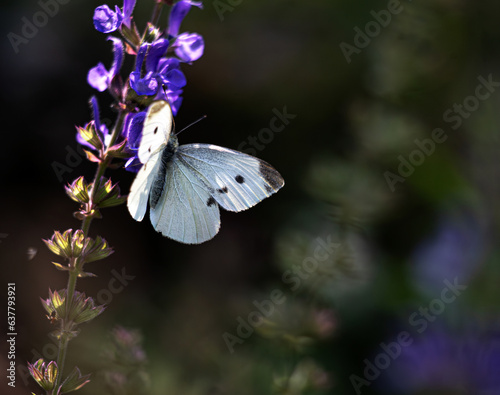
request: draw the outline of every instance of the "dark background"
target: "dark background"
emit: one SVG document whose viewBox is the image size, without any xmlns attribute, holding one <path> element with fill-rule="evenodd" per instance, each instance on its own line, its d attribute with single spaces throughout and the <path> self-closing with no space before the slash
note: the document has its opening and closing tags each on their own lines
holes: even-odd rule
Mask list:
<svg viewBox="0 0 500 395">
<path fill-rule="evenodd" d="M 194 7 L 181 26 L 181 31 L 197 32 L 205 38 L 205 55 L 192 65 L 182 65 L 188 82 L 176 124 L 179 129 L 206 114 L 208 118 L 180 135 L 181 143 L 206 142 L 236 149 L 270 123 L 275 108 L 297 116 L 256 155 L 279 169 L 287 184 L 277 195 L 240 214 L 222 212 L 222 231 L 212 240 L 200 246 L 184 246 L 158 235 L 147 220 L 137 224 L 123 206 L 103 210 L 103 219 L 92 222 L 90 236 L 102 235 L 116 251 L 111 257 L 85 267 L 99 277 L 79 280 L 77 289 L 91 296 L 113 295 L 104 314 L 81 328 L 81 335 L 69 345 L 67 368 L 77 364 L 84 373 L 93 372 L 93 379 L 80 394 L 105 394 L 105 371 L 114 370 L 103 356 L 115 324 L 140 331 L 148 363 L 128 371 L 126 388 L 148 377 L 150 384 L 132 392 L 150 394 L 353 394 L 352 374 L 363 378 L 365 366 L 384 353 L 381 343 L 393 343 L 403 331 L 410 333 L 413 342 L 361 388 L 362 393 L 482 394 L 499 392 L 500 355 L 499 338 L 498 189 L 500 92 L 496 90 L 460 119 L 460 128 L 443 118 L 447 110 L 475 95 L 478 77 L 500 81 L 499 27 L 500 4 L 494 1 L 450 0 L 401 1 L 399 11 L 348 63 L 339 46 L 343 42 L 353 45 L 356 27 L 362 30 L 376 19 L 370 12 L 388 9 L 388 2 L 338 0 L 229 2 L 205 1 L 203 11 Z M 66 156 L 77 149 L 74 127 L 90 121 L 88 98 L 97 93 L 103 118 L 114 120 L 108 93 L 99 94 L 85 83 L 88 70 L 101 61 L 108 68 L 112 60 L 111 45 L 92 26 L 92 14 L 99 1 L 70 0 L 16 52 L 8 39 L 8 33 L 22 34 L 23 16 L 29 20 L 42 9 L 38 1 L 2 1 L 2 122 L 0 151 L 2 162 L 2 202 L 0 209 L 2 283 L 16 282 L 17 365 L 34 360 L 34 350 L 52 351 L 47 333 L 52 330 L 38 299 L 66 286 L 66 276 L 49 263 L 57 260 L 42 243 L 54 230 L 79 229 L 80 223 L 71 215 L 79 207 L 65 195 L 64 185 L 83 174 L 90 181 L 95 171 L 95 164 Z M 235 335 L 239 319 L 256 310 L 252 302 L 267 300 L 276 288 L 284 293 L 286 301 L 247 339 L 230 353 L 222 337 L 225 332 Z M 391 190 L 384 175 L 389 171 L 396 175 L 401 162 L 416 154 L 415 140 L 430 139 L 435 128 L 443 128 L 447 138 Z M 295 288 L 282 275 L 314 257 L 319 238 L 337 243 L 339 247 Z M 409 317 L 431 305 L 438 309 L 419 334 Z M 442 304 L 442 291 L 455 280 L 468 287 L 453 302 Z M 141 30 L 151 13 L 153 1 L 138 0 L 134 16 Z M 114 274 L 123 270 L 135 278 L 118 292 L 108 293 Z M 127 192 L 134 175 L 122 170 L 106 173 Z M 2 393 L 28 393 L 20 367 L 15 391 L 2 383 Z M 59 179 L 54 170 L 55 162 L 71 168 Z M 218 15 L 215 5 L 227 4 L 232 10 Z M 5 372 L 7 349 L 1 347 L 0 362 Z M 122 76 L 131 70 L 130 56 L 122 69 Z M 31 382 L 28 390 L 41 392 Z M 166 25 L 167 9 L 160 20 Z"/>
</svg>

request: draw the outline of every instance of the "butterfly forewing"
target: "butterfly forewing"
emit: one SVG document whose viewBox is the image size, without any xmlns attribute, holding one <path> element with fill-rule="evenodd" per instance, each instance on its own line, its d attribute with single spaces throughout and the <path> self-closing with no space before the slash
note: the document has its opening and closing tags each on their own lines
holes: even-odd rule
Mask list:
<svg viewBox="0 0 500 395">
<path fill-rule="evenodd" d="M 138 152 L 138 156 L 141 163 L 146 163 L 152 155 L 165 147 L 169 139 L 171 130 L 173 125 L 173 119 L 171 110 L 169 104 L 163 100 L 159 100 L 152 103 L 148 108 L 147 114 L 144 123 L 141 142 L 140 143 Z"/>
<path fill-rule="evenodd" d="M 208 144 L 188 144 L 178 148 L 177 155 L 179 159 L 194 175 L 205 183 L 210 193 L 220 206 L 227 210 L 236 212 L 248 209 L 279 190 L 284 184 L 283 178 L 271 165 L 255 157 L 233 150 Z"/>
<path fill-rule="evenodd" d="M 167 166 L 165 171 L 159 170 L 159 173 L 165 173 L 165 183 L 161 189 L 162 191 L 157 201 L 150 204 L 150 217 L 153 227 L 164 235 L 177 241 L 189 244 L 198 244 L 213 238 L 220 228 L 220 217 L 218 205 L 211 196 L 205 184 L 188 168 L 181 162 L 177 160 L 172 160 L 162 165 Z"/>
<path fill-rule="evenodd" d="M 140 221 L 143 219 L 147 208 L 148 198 L 154 181 L 159 169 L 161 161 L 161 151 L 152 155 L 146 164 L 144 164 L 137 174 L 131 186 L 130 192 L 127 201 L 127 206 L 131 215 L 135 220 Z"/>
</svg>

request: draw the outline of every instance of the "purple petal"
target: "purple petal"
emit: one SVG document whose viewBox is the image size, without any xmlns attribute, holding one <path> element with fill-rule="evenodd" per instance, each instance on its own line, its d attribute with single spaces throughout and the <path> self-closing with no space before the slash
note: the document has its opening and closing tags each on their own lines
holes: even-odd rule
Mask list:
<svg viewBox="0 0 500 395">
<path fill-rule="evenodd" d="M 174 58 L 163 58 L 159 61 L 158 68 L 158 73 L 163 74 L 165 74 L 172 70 L 176 69 L 180 69 L 180 63 L 178 59 Z"/>
<path fill-rule="evenodd" d="M 173 115 L 177 115 L 177 113 L 181 105 L 183 99 L 180 95 L 182 94 L 183 90 L 181 89 L 169 89 L 166 91 L 167 99 L 171 107 Z"/>
<path fill-rule="evenodd" d="M 87 80 L 90 86 L 101 92 L 105 91 L 108 87 L 110 82 L 110 77 L 109 73 L 101 62 L 98 65 L 88 71 Z"/>
<path fill-rule="evenodd" d="M 176 97 L 178 98 L 173 101 L 169 103 L 171 103 L 172 112 L 174 116 L 176 116 L 180 107 L 182 103 L 183 99 L 182 97 Z"/>
<path fill-rule="evenodd" d="M 133 172 L 137 172 L 140 168 L 142 164 L 137 157 L 138 149 L 142 135 L 143 124 L 146 116 L 146 111 L 141 111 L 143 112 L 129 114 L 125 121 L 125 126 L 121 134 L 127 139 L 127 148 L 132 155 L 130 159 L 126 162 L 125 166 L 126 170 Z"/>
<path fill-rule="evenodd" d="M 90 100 L 90 103 L 93 114 L 93 118 L 95 123 L 96 130 L 100 131 L 101 130 L 100 117 L 99 108 L 97 100 L 98 99 L 94 96 L 92 96 Z"/>
<path fill-rule="evenodd" d="M 152 72 L 147 73 L 143 79 L 139 72 L 135 71 L 130 74 L 130 85 L 138 95 L 153 95 L 157 93 L 158 87 L 158 82 Z"/>
<path fill-rule="evenodd" d="M 125 164 L 125 166 L 124 164 L 125 170 L 136 173 L 141 169 L 142 164 L 137 156 L 132 156 L 134 157 L 129 158 Z"/>
<path fill-rule="evenodd" d="M 135 6 L 136 0 L 124 0 L 123 11 L 123 22 L 129 29 L 130 27 L 131 16 Z"/>
<path fill-rule="evenodd" d="M 160 60 L 158 72 L 163 84 L 167 85 L 170 89 L 181 88 L 186 85 L 186 79 L 184 75 L 180 69 L 180 63 L 177 59 L 173 58 L 165 58 Z"/>
<path fill-rule="evenodd" d="M 140 72 L 142 67 L 142 65 L 150 44 L 148 43 L 143 43 L 140 47 L 138 53 L 136 57 L 136 67 L 135 71 L 138 72 Z"/>
<path fill-rule="evenodd" d="M 146 116 L 146 111 L 141 112 L 129 114 L 125 123 L 125 127 L 123 131 L 123 135 L 127 140 L 127 147 L 131 150 L 135 150 L 139 147 L 142 131 L 144 120 Z"/>
<path fill-rule="evenodd" d="M 123 63 L 124 51 L 124 46 L 121 40 L 117 38 L 113 37 L 108 37 L 108 41 L 112 41 L 113 45 L 113 62 L 111 68 L 109 72 L 111 79 L 115 77 L 119 72 Z"/>
<path fill-rule="evenodd" d="M 196 6 L 202 9 L 202 5 L 201 1 L 181 0 L 175 4 L 172 8 L 169 19 L 169 26 L 167 32 L 170 36 L 174 37 L 178 35 L 180 25 L 182 21 L 189 11 L 192 6 Z"/>
<path fill-rule="evenodd" d="M 161 58 L 167 50 L 169 45 L 169 41 L 165 39 L 159 39 L 151 44 L 147 52 L 146 59 L 146 71 L 151 71 L 156 72 L 158 67 L 159 62 Z"/>
<path fill-rule="evenodd" d="M 113 78 L 117 75 L 120 69 L 123 62 L 123 58 L 124 48 L 123 43 L 119 39 L 112 37 L 108 37 L 108 41 L 109 40 L 113 41 L 113 53 L 114 57 L 112 66 L 110 70 L 107 70 L 102 63 L 100 63 L 89 71 L 87 78 L 89 85 L 101 92 L 109 88 Z"/>
<path fill-rule="evenodd" d="M 204 42 L 203 37 L 195 33 L 183 33 L 177 37 L 175 44 L 175 52 L 178 57 L 182 60 L 186 62 L 190 62 L 194 61 L 198 59 L 203 55 L 204 49 Z"/>
<path fill-rule="evenodd" d="M 177 89 L 181 88 L 185 86 L 187 82 L 184 74 L 179 70 L 174 69 L 164 74 L 160 75 L 160 76 L 162 83 L 171 89 Z"/>
<path fill-rule="evenodd" d="M 96 30 L 103 33 L 109 33 L 114 31 L 118 29 L 122 22 L 123 16 L 119 8 L 115 5 L 115 11 L 113 11 L 106 5 L 101 5 L 95 9 L 93 19 L 94 25 Z"/>
</svg>

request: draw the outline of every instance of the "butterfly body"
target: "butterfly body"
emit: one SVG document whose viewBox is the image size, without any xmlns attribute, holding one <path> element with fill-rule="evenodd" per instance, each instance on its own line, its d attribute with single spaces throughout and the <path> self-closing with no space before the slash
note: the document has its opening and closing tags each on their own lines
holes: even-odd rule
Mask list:
<svg viewBox="0 0 500 395">
<path fill-rule="evenodd" d="M 132 185 L 128 201 L 128 209 L 136 221 L 142 220 L 146 210 L 146 205 L 149 195 L 150 216 L 151 222 L 156 230 L 166 236 L 178 241 L 189 244 L 198 244 L 208 240 L 216 235 L 220 227 L 220 219 L 219 206 L 229 211 L 237 212 L 246 210 L 277 191 L 285 184 L 280 174 L 269 164 L 259 159 L 237 151 L 209 144 L 189 144 L 179 146 L 177 138 L 169 132 L 165 144 L 165 136 L 159 136 L 145 123 L 144 130 L 149 132 L 141 142 L 139 151 L 150 153 Z M 149 117 L 149 111 L 145 121 L 157 118 Z"/>
</svg>

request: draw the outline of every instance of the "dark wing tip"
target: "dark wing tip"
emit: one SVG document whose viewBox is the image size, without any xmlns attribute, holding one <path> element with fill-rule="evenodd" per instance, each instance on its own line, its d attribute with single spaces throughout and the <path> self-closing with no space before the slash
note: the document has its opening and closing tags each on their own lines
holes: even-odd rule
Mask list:
<svg viewBox="0 0 500 395">
<path fill-rule="evenodd" d="M 284 186 L 284 180 L 280 173 L 270 165 L 264 161 L 260 161 L 259 171 L 261 175 L 267 183 L 265 187 L 268 193 L 272 193 L 277 191 Z"/>
</svg>

